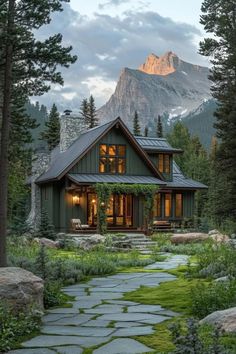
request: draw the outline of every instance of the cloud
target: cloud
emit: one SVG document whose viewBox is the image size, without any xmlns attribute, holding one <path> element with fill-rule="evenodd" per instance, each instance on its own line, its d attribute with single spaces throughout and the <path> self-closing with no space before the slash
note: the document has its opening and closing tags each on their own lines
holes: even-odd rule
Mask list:
<svg viewBox="0 0 236 354">
<path fill-rule="evenodd" d="M 59 106 L 68 105 L 73 109 L 77 108 L 84 97 L 94 94 L 98 107 L 106 102 L 115 88 L 115 84 L 118 80 L 120 71 L 124 67 L 136 68 L 145 61 L 146 56 L 152 52 L 161 55 L 167 51 L 172 50 L 183 59 L 200 65 L 204 63 L 204 59 L 197 53 L 196 38 L 202 36 L 198 28 L 185 23 L 176 23 L 172 19 L 160 16 L 157 12 L 136 10 L 123 12 L 122 16 L 111 16 L 107 14 L 95 13 L 92 18 L 82 16 L 67 4 L 64 11 L 54 15 L 51 24 L 41 29 L 38 35 L 43 38 L 53 33 L 62 32 L 64 44 L 73 46 L 73 54 L 78 54 L 78 61 L 68 69 L 62 69 L 66 85 L 61 89 L 55 87 L 47 94 L 40 98 L 40 102 L 51 105 L 55 100 Z"/>
<path fill-rule="evenodd" d="M 126 3 L 130 2 L 130 0 L 110 0 L 104 3 L 100 3 L 98 6 L 99 9 L 102 10 L 108 7 L 113 6 L 119 6 Z"/>
</svg>

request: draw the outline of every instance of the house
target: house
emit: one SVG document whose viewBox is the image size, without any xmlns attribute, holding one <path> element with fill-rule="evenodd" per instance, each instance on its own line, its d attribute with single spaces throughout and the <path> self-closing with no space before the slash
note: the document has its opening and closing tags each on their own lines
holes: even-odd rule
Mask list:
<svg viewBox="0 0 236 354">
<path fill-rule="evenodd" d="M 38 155 L 33 165 L 31 182 L 32 200 L 32 207 L 28 222 L 36 227 L 39 222 L 40 210 L 46 209 L 51 220 L 58 232 L 70 232 L 79 229 L 95 230 L 97 226 L 99 203 L 96 188 L 97 184 L 103 184 L 128 186 L 155 186 L 154 206 L 151 216 L 152 222 L 155 227 L 176 226 L 181 224 L 184 220 L 193 218 L 194 212 L 194 195 L 197 190 L 208 188 L 204 185 L 191 179 L 185 178 L 173 159 L 175 154 L 181 154 L 183 150 L 172 148 L 165 139 L 147 137 L 133 136 L 129 130 L 120 118 L 86 131 L 82 131 L 81 122 L 68 111 L 61 118 L 61 137 L 60 144 L 49 154 L 42 153 Z M 126 193 L 111 193 L 104 208 L 108 230 L 144 230 L 147 226 L 145 222 L 144 197 L 142 193 L 124 192 Z M 76 220 L 78 224 L 72 224 Z M 105 205 L 104 201 L 100 206 Z"/>
</svg>

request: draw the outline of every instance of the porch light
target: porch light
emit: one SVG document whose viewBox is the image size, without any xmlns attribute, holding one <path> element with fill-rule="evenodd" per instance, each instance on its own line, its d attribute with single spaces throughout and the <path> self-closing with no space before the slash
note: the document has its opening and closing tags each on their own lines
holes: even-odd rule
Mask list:
<svg viewBox="0 0 236 354">
<path fill-rule="evenodd" d="M 91 204 L 93 204 L 97 203 L 96 202 L 95 198 L 94 200 L 93 198 L 91 202 L 93 203 Z"/>
<path fill-rule="evenodd" d="M 101 206 L 105 206 L 105 202 L 101 202 Z"/>
<path fill-rule="evenodd" d="M 80 197 L 78 195 L 74 195 L 73 198 L 73 204 L 75 205 L 79 205 L 80 203 Z"/>
</svg>

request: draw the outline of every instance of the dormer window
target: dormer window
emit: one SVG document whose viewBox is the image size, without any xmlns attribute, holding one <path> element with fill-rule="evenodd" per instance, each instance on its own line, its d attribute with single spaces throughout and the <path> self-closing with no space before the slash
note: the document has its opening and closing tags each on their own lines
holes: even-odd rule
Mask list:
<svg viewBox="0 0 236 354">
<path fill-rule="evenodd" d="M 171 170 L 171 166 L 170 165 L 171 161 L 170 156 L 169 154 L 159 154 L 158 157 L 158 169 L 161 173 L 170 174 Z"/>
<path fill-rule="evenodd" d="M 101 144 L 99 150 L 99 172 L 101 173 L 114 174 L 125 174 L 126 156 L 126 146 L 124 145 L 105 144 Z"/>
</svg>

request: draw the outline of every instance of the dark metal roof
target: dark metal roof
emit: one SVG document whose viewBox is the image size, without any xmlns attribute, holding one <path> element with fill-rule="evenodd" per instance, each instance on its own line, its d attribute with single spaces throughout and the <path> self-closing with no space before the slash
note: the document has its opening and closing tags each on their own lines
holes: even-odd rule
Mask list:
<svg viewBox="0 0 236 354">
<path fill-rule="evenodd" d="M 209 188 L 205 185 L 201 183 L 185 177 L 181 171 L 176 163 L 177 162 L 173 162 L 173 181 L 167 183 L 166 187 L 169 188 L 179 188 L 195 190 L 200 189 L 206 189 Z"/>
<path fill-rule="evenodd" d="M 148 152 L 165 152 L 180 153 L 184 152 L 180 149 L 174 148 L 169 144 L 165 138 L 155 138 L 147 137 L 135 136 L 135 138 L 141 146 L 142 148 Z"/>
<path fill-rule="evenodd" d="M 54 158 L 50 167 L 50 168 L 37 179 L 37 182 L 42 182 L 55 179 L 60 176 L 60 174 L 64 171 L 66 167 L 70 166 L 74 161 L 86 151 L 93 142 L 111 126 L 113 125 L 114 121 L 113 121 L 97 127 L 89 130 L 81 134 L 77 140 L 64 152 L 61 153 L 58 147 L 54 150 Z"/>
<path fill-rule="evenodd" d="M 141 156 L 143 160 L 149 167 L 152 171 L 154 176 L 162 178 L 150 159 L 143 149 L 140 146 L 137 141 L 129 130 L 122 121 L 119 117 L 112 121 L 91 129 L 82 133 L 75 141 L 65 152 L 61 153 L 58 146 L 54 149 L 52 154 L 53 158 L 51 160 L 52 162 L 50 168 L 37 179 L 36 182 L 40 183 L 60 179 L 64 174 L 68 172 L 71 167 L 96 143 L 99 138 L 117 124 L 119 124 L 122 128 L 124 132 L 137 151 Z"/>
<path fill-rule="evenodd" d="M 157 178 L 150 176 L 136 176 L 118 175 L 96 174 L 67 174 L 67 177 L 76 183 L 116 183 L 137 184 L 151 184 L 162 185 L 166 185 L 166 182 L 163 181 Z"/>
</svg>

